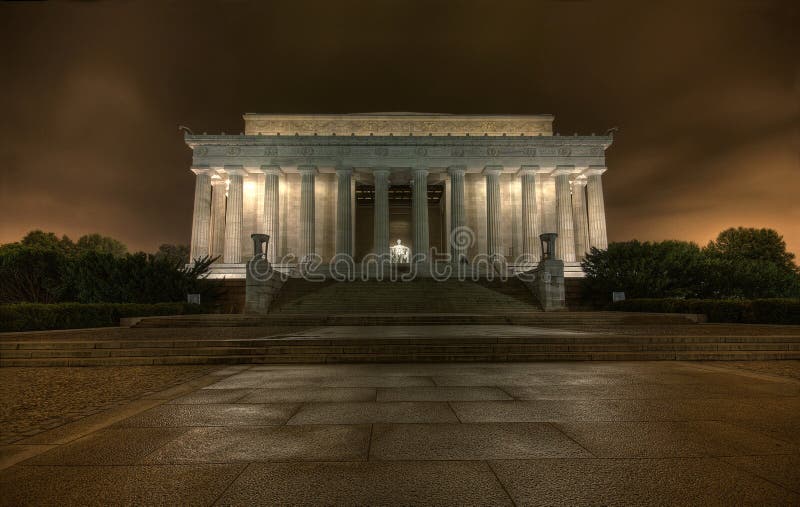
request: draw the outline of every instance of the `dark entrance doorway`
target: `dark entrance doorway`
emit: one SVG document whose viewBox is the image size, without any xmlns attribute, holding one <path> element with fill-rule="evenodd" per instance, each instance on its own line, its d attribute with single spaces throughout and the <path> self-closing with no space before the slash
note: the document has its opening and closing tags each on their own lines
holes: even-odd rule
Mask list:
<svg viewBox="0 0 800 507">
<path fill-rule="evenodd" d="M 399 239 L 406 245 L 413 249 L 413 227 L 411 211 L 412 195 L 412 189 L 410 185 L 389 185 L 389 235 L 390 243 L 394 243 Z M 374 186 L 369 184 L 357 182 L 355 194 L 356 205 L 355 248 L 355 260 L 359 261 L 367 254 L 373 251 L 374 193 Z M 444 183 L 432 184 L 427 186 L 430 243 L 430 247 L 442 253 L 444 244 L 443 237 L 446 233 L 445 214 Z"/>
</svg>

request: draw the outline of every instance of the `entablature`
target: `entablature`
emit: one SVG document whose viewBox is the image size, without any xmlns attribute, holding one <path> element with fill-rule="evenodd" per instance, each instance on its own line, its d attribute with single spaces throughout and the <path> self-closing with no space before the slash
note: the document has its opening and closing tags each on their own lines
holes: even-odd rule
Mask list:
<svg viewBox="0 0 800 507">
<path fill-rule="evenodd" d="M 605 150 L 614 142 L 611 136 L 436 136 L 310 136 L 188 135 L 184 139 L 193 152 L 193 164 L 198 166 L 221 167 L 225 165 L 240 165 L 245 167 L 278 166 L 289 172 L 301 165 L 313 165 L 323 168 L 348 167 L 417 167 L 445 168 L 456 165 L 467 166 L 467 172 L 478 172 L 488 165 L 500 165 L 512 172 L 524 165 L 535 165 L 546 168 L 554 168 L 559 165 L 572 165 L 578 167 L 605 166 Z"/>
</svg>

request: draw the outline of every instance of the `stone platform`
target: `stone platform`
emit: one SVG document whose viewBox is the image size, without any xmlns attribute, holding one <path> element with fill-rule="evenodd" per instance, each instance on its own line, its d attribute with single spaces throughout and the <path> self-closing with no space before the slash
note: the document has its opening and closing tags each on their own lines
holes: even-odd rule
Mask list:
<svg viewBox="0 0 800 507">
<path fill-rule="evenodd" d="M 570 363 L 514 363 L 357 365 L 233 366 L 134 401 L 125 406 L 0 447 L 0 505 L 345 505 L 800 505 L 800 381 L 706 363 L 664 362 L 574 362 Z"/>
<path fill-rule="evenodd" d="M 575 314 L 536 313 L 515 315 L 465 316 L 442 314 L 405 315 L 405 320 L 398 320 L 398 315 L 282 316 L 259 318 L 212 315 L 145 319 L 132 329 L 8 334 L 0 335 L 0 366 L 74 366 L 206 364 L 359 363 L 523 361 L 654 360 L 753 360 L 800 359 L 800 327 L 697 324 L 686 316 L 609 313 L 586 314 L 583 319 Z"/>
</svg>

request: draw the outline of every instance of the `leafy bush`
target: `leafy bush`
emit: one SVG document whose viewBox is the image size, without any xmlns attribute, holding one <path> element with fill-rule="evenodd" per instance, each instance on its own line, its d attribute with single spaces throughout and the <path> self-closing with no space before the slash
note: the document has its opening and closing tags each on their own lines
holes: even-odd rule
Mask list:
<svg viewBox="0 0 800 507">
<path fill-rule="evenodd" d="M 91 303 L 138 303 L 183 302 L 189 293 L 199 293 L 203 301 L 213 300 L 219 293 L 219 285 L 214 281 L 206 280 L 204 276 L 213 259 L 207 257 L 187 267 L 185 260 L 187 248 L 163 244 L 156 255 L 142 253 L 126 254 L 124 245 L 113 239 L 94 234 L 81 237 L 76 244 L 65 236 L 60 239 L 54 234 L 34 230 L 19 242 L 0 246 L 0 303 L 55 303 L 68 302 Z"/>
<path fill-rule="evenodd" d="M 212 309 L 206 306 L 183 303 L 129 304 L 100 303 L 96 304 L 69 303 L 47 304 L 21 303 L 0 305 L 0 332 L 21 331 L 118 326 L 120 318 L 145 316 L 211 313 Z"/>
<path fill-rule="evenodd" d="M 62 250 L 18 243 L 13 243 L 0 246 L 0 303 L 20 302 L 51 303 L 62 300 L 67 289 L 64 283 L 63 276 L 69 262 L 69 258 Z"/>
<path fill-rule="evenodd" d="M 773 298 L 771 299 L 733 300 L 699 299 L 630 299 L 613 303 L 610 308 L 614 310 L 623 311 L 665 313 L 682 313 L 705 314 L 710 322 L 742 323 L 781 324 L 800 324 L 800 299 L 786 298 Z"/>
<path fill-rule="evenodd" d="M 794 255 L 787 252 L 785 243 L 779 233 L 769 229 L 732 228 L 724 231 L 703 250 L 693 243 L 678 241 L 646 242 L 632 241 L 609 244 L 607 251 L 593 248 L 582 263 L 585 273 L 584 288 L 587 296 L 601 306 L 610 302 L 612 291 L 623 291 L 628 298 L 669 298 L 726 299 L 793 298 L 800 297 L 800 272 L 793 262 Z"/>
<path fill-rule="evenodd" d="M 202 259 L 188 268 L 168 258 L 141 253 L 131 254 L 118 258 L 110 254 L 90 252 L 79 256 L 70 263 L 65 274 L 65 285 L 72 291 L 71 295 L 73 300 L 84 303 L 112 302 L 117 303 L 152 303 L 184 300 L 187 293 L 200 293 L 202 301 L 213 297 L 217 289 L 216 283 L 202 278 L 213 259 L 208 258 Z"/>
<path fill-rule="evenodd" d="M 591 294 L 603 296 L 609 300 L 612 291 L 625 291 L 626 295 L 633 298 L 642 297 L 696 297 L 702 292 L 701 282 L 704 260 L 700 247 L 693 243 L 676 241 L 652 242 L 642 242 L 634 240 L 629 242 L 611 243 L 606 251 L 593 248 L 581 265 L 586 273 L 585 286 Z"/>
</svg>

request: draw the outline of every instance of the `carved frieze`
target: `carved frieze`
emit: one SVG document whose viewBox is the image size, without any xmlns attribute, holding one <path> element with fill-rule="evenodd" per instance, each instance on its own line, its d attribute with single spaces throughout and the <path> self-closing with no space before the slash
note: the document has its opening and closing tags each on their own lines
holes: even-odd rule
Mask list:
<svg viewBox="0 0 800 507">
<path fill-rule="evenodd" d="M 391 114 L 319 115 L 270 115 L 244 114 L 246 133 L 252 135 L 292 135 L 296 133 L 302 135 L 373 135 L 377 136 L 390 135 L 434 136 L 441 135 L 484 135 L 497 136 L 505 134 L 534 136 L 539 135 L 552 135 L 552 117 L 548 115 L 522 116 L 504 115 L 483 115 L 407 114 Z"/>
</svg>

